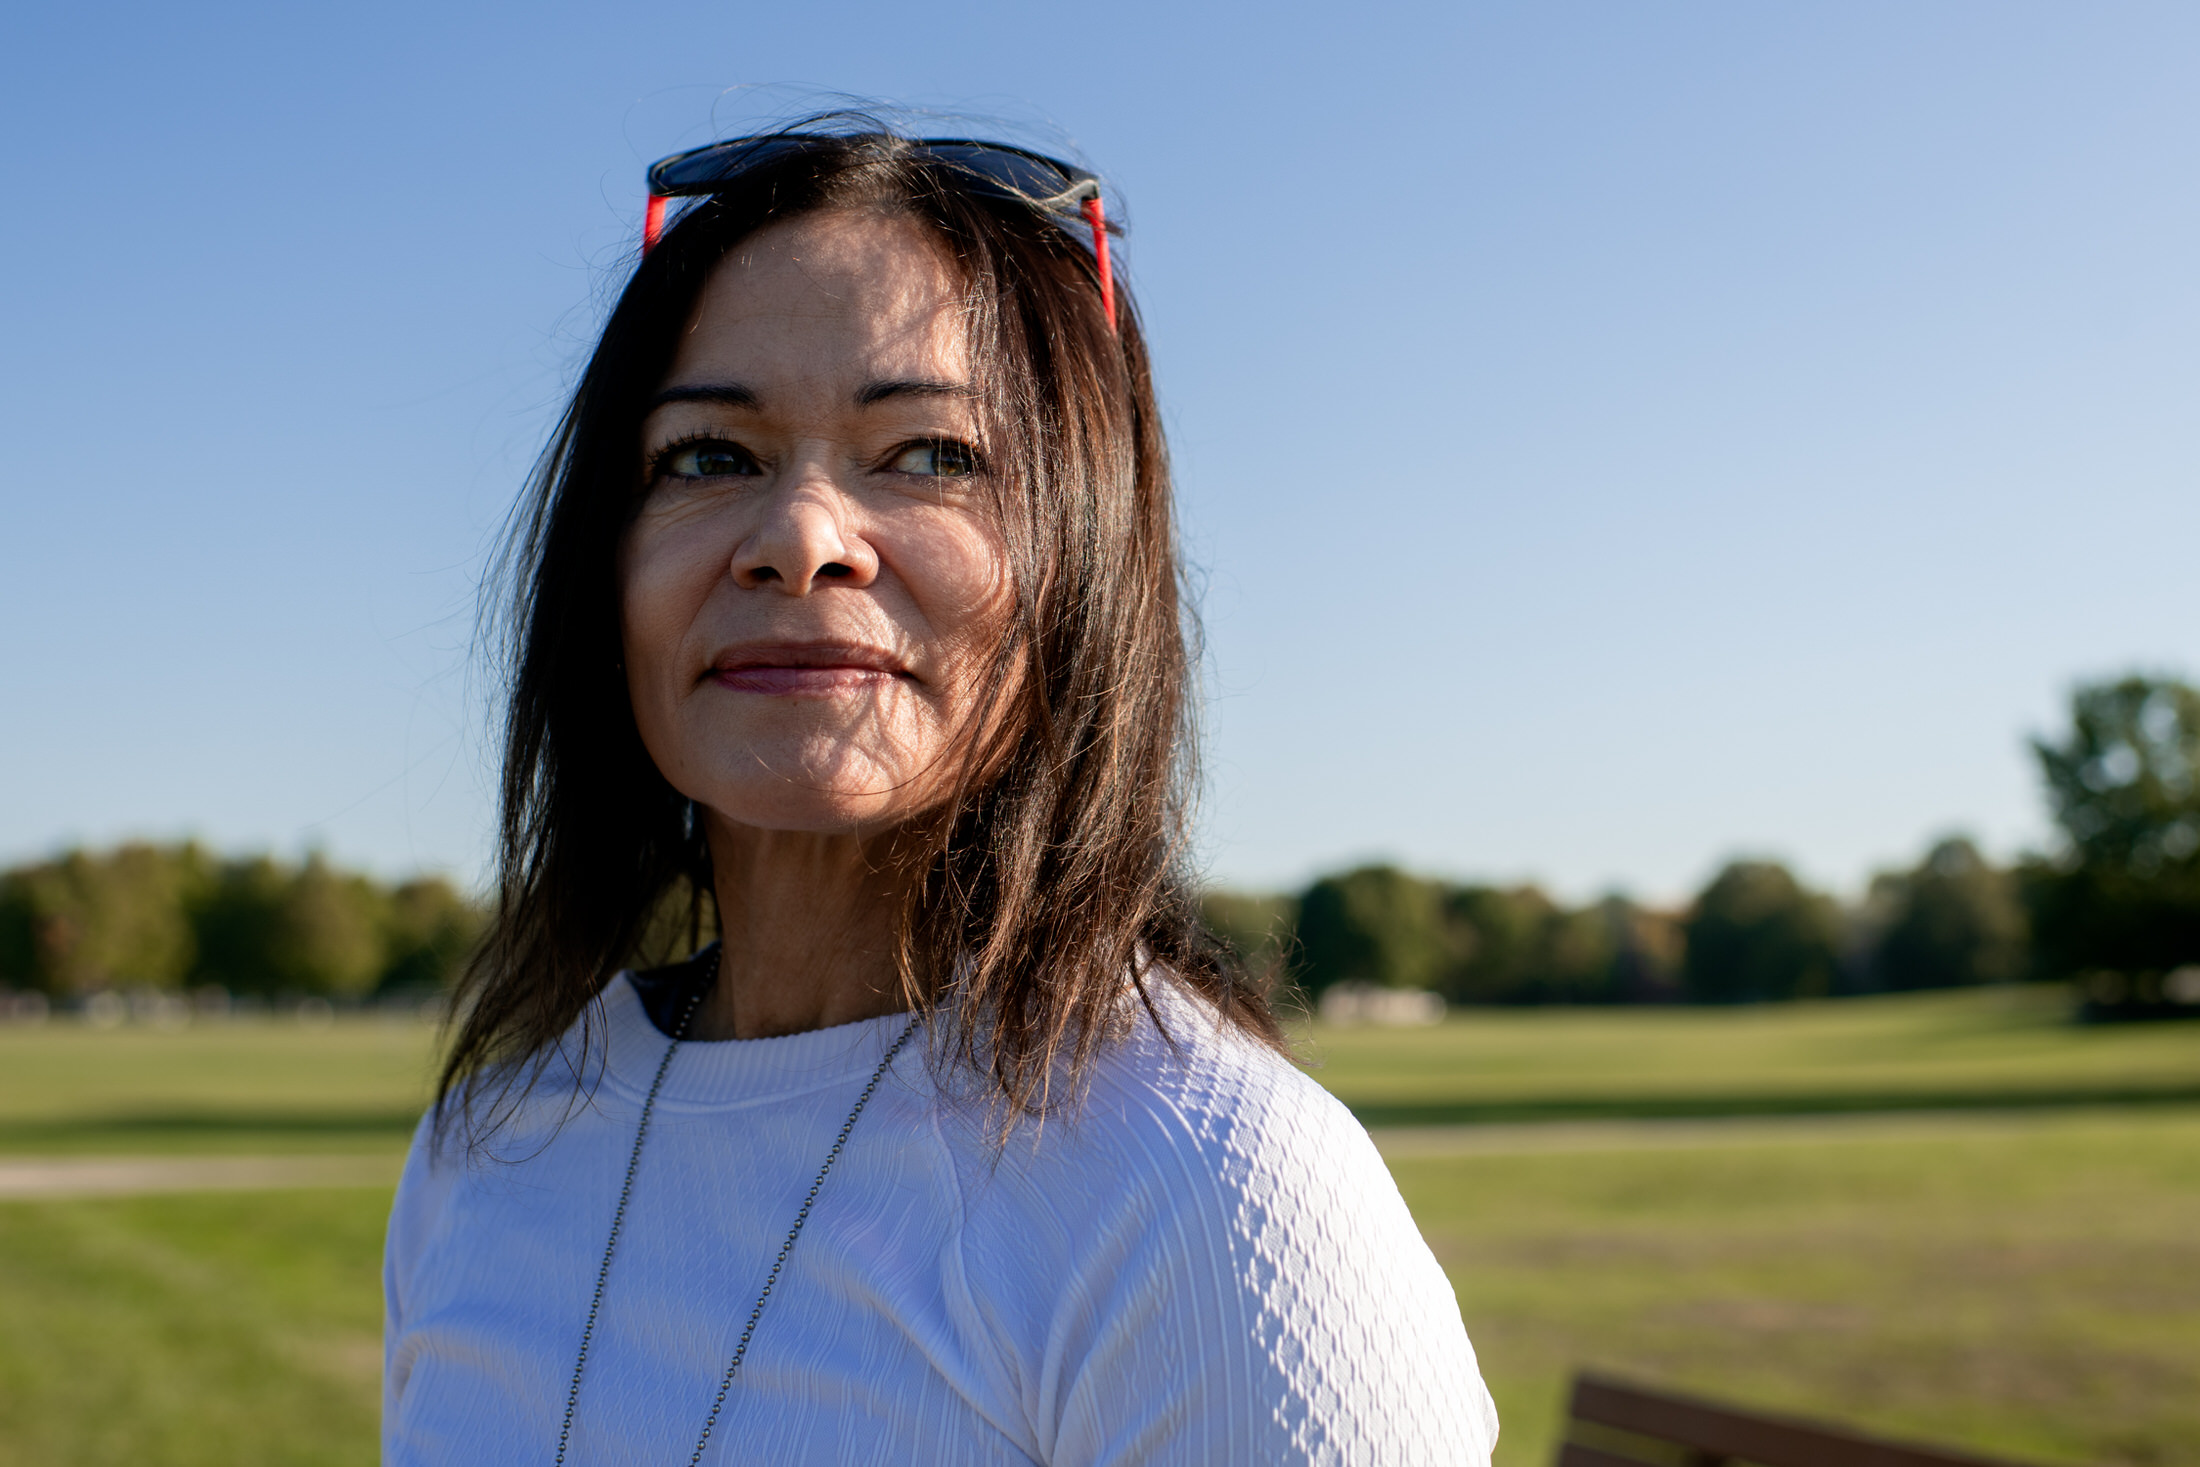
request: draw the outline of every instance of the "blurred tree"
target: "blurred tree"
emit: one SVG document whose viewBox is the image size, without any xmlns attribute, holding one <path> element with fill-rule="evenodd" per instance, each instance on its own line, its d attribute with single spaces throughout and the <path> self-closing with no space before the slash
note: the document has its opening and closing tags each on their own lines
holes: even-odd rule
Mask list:
<svg viewBox="0 0 2200 1467">
<path fill-rule="evenodd" d="M 1533 1001 L 1552 1003 L 1597 1003 L 1609 1001 L 1614 995 L 1624 930 L 1602 903 L 1572 910 L 1556 909 L 1544 926 L 1540 966 L 1542 970 Z"/>
<path fill-rule="evenodd" d="M 1804 889 L 1784 866 L 1770 861 L 1737 861 L 1726 866 L 1700 896 L 1685 923 L 1683 982 L 1687 996 L 1699 1002 L 1732 1003 L 1820 996 L 1831 991 L 1836 968 L 1837 909 L 1830 899 Z"/>
<path fill-rule="evenodd" d="M 273 953 L 286 990 L 335 997 L 359 997 L 369 990 L 383 967 L 386 897 L 367 877 L 334 871 L 319 853 L 314 853 L 287 885 L 274 935 Z"/>
<path fill-rule="evenodd" d="M 0 989 L 47 989 L 38 964 L 38 911 L 27 875 L 19 869 L 0 873 Z"/>
<path fill-rule="evenodd" d="M 101 854 L 73 850 L 52 861 L 14 869 L 0 879 L 0 982 L 62 996 L 118 986 L 174 987 L 181 983 L 192 961 L 193 936 L 185 911 L 190 895 L 205 879 L 207 861 L 196 846 L 164 848 L 134 842 Z"/>
<path fill-rule="evenodd" d="M 462 965 L 481 934 L 482 911 L 440 876 L 407 881 L 390 893 L 386 902 L 381 969 L 373 987 L 377 993 L 417 992 L 443 987 Z"/>
<path fill-rule="evenodd" d="M 1640 906 L 1622 897 L 1612 896 L 1599 905 L 1615 935 L 1616 952 L 1608 993 L 1609 1002 L 1648 1003 L 1672 1002 L 1682 997 L 1681 972 L 1685 949 L 1684 925 L 1675 914 Z"/>
<path fill-rule="evenodd" d="M 194 914 L 200 958 L 193 980 L 251 994 L 356 997 L 367 991 L 382 971 L 385 952 L 383 937 L 385 898 L 366 877 L 336 872 L 316 853 L 300 868 L 290 868 L 263 855 L 224 862 Z"/>
<path fill-rule="evenodd" d="M 421 988 L 448 982 L 476 939 L 483 918 L 477 908 L 441 878 L 421 878 L 391 890 L 363 875 L 340 871 L 318 855 L 295 867 L 261 856 L 218 861 L 197 845 L 127 844 L 105 852 L 70 851 L 49 861 L 0 872 L 0 987 L 22 987 L 62 997 L 117 986 L 218 985 L 244 994 L 355 997 L 377 989 Z"/>
<path fill-rule="evenodd" d="M 1549 946 L 1547 929 L 1559 912 L 1554 902 L 1533 886 L 1511 888 L 1471 885 L 1451 889 L 1445 896 L 1445 914 L 1456 956 L 1444 975 L 1440 990 L 1449 1001 L 1461 1003 L 1517 1003 L 1538 1001 L 1544 982 L 1543 968 Z"/>
<path fill-rule="evenodd" d="M 1446 916 L 1442 887 L 1385 865 L 1371 866 L 1316 881 L 1298 900 L 1296 981 L 1310 993 L 1318 993 L 1336 982 L 1352 981 L 1399 988 L 1435 987 L 1458 956 L 1454 931 Z"/>
<path fill-rule="evenodd" d="M 195 984 L 217 985 L 236 993 L 272 996 L 294 986 L 279 949 L 290 874 L 268 856 L 256 856 L 222 862 L 191 914 L 197 940 L 197 957 L 190 980 Z"/>
<path fill-rule="evenodd" d="M 2038 968 L 2045 977 L 2069 977 L 2103 969 L 2135 993 L 2166 971 L 2200 960 L 2200 692 L 2179 681 L 2133 677 L 2080 687 L 2072 697 L 2070 730 L 2062 740 L 2032 742 L 2066 846 L 2053 860 L 2030 863 L 2019 873 L 2031 915 Z"/>
<path fill-rule="evenodd" d="M 1876 877 L 1866 904 L 1871 927 L 1865 964 L 1871 989 L 1900 991 L 2008 982 L 2023 977 L 2029 959 L 2027 920 L 2014 874 L 1991 866 L 1968 839 L 1952 838 L 1940 841 L 1913 871 Z"/>
<path fill-rule="evenodd" d="M 1258 979 L 1273 984 L 1284 977 L 1290 967 L 1298 914 L 1298 900 L 1289 896 L 1210 891 L 1201 896 L 1201 914 L 1209 930 L 1228 944 L 1245 962 L 1249 971 Z"/>
<path fill-rule="evenodd" d="M 1648 912 L 1615 895 L 1579 909 L 1567 909 L 1533 886 L 1507 888 L 1468 886 L 1449 890 L 1445 902 L 1459 956 L 1441 986 L 1448 1000 L 1461 1003 L 1596 1003 L 1646 1001 L 1674 997 L 1679 942 L 1672 919 Z"/>
<path fill-rule="evenodd" d="M 2134 677 L 2078 688 L 2072 699 L 2072 729 L 2060 743 L 2034 740 L 2053 811 L 2079 861 L 2096 868 L 2148 875 L 2192 862 L 2200 852 L 2200 692 L 2180 682 Z"/>
</svg>

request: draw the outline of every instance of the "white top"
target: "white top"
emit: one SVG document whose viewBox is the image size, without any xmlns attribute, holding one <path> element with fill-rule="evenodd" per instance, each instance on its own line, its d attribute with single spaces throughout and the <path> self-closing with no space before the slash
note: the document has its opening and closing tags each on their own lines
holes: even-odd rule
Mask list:
<svg viewBox="0 0 2200 1467">
<path fill-rule="evenodd" d="M 706 1461 L 784 1464 L 1183 1464 L 1485 1464 L 1498 1430 L 1454 1297 L 1368 1136 L 1343 1107 L 1287 1062 L 1227 1030 L 1193 997 L 1160 1000 L 1175 1051 L 1147 1020 L 1100 1056 L 1080 1112 L 1018 1127 L 1002 1151 L 989 1138 L 984 1107 L 940 1093 L 917 1037 L 895 1061 L 824 1186 L 726 1401 Z M 563 1096 L 550 1076 L 488 1162 L 416 1138 L 393 1209 L 386 1254 L 385 1464 L 550 1464 L 581 1332 L 644 1093 L 667 1045 L 623 975 L 606 988 L 592 1096 Z M 567 1463 L 685 1464 L 756 1293 L 859 1089 L 908 1021 L 898 1016 L 774 1039 L 683 1044 L 661 1090 L 595 1334 Z"/>
</svg>

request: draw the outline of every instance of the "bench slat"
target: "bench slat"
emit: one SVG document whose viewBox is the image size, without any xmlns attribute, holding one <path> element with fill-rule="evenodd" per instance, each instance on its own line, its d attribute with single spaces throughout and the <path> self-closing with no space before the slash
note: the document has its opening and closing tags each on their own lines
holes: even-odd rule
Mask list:
<svg viewBox="0 0 2200 1467">
<path fill-rule="evenodd" d="M 1790 1418 L 1738 1413 L 1705 1401 L 1642 1389 L 1605 1377 L 1584 1374 L 1576 1378 L 1571 1408 L 1572 1418 L 1626 1430 L 1716 1456 L 1740 1458 L 1763 1467 L 2007 1467 L 1991 1459 L 1892 1442 Z"/>
</svg>

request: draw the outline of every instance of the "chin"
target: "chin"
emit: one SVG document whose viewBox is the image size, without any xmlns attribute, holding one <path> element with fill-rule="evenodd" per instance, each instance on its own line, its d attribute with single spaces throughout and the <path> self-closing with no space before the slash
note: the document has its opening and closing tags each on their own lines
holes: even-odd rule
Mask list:
<svg viewBox="0 0 2200 1467">
<path fill-rule="evenodd" d="M 789 750 L 779 759 L 752 747 L 683 791 L 727 821 L 757 829 L 808 834 L 873 833 L 897 825 L 921 811 L 938 792 L 938 780 L 904 766 L 903 761 L 874 758 L 843 745 L 830 750 Z"/>
</svg>

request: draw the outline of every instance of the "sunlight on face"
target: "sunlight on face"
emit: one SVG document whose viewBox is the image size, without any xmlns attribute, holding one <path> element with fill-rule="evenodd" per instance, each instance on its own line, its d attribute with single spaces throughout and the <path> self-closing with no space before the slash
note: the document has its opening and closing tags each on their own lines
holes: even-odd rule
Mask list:
<svg viewBox="0 0 2200 1467">
<path fill-rule="evenodd" d="M 901 822 L 943 797 L 955 776 L 955 756 L 1012 601 L 986 480 L 980 417 L 958 279 L 946 257 L 913 221 L 868 212 L 814 213 L 755 234 L 714 271 L 641 432 L 646 497 L 618 557 L 628 687 L 643 745 L 673 787 L 734 823 L 775 831 L 873 831 Z"/>
</svg>

